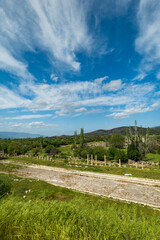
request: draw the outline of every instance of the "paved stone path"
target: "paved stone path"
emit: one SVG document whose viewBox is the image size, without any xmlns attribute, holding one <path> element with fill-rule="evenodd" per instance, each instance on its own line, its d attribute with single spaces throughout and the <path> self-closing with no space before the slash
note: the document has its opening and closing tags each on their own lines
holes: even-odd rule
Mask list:
<svg viewBox="0 0 160 240">
<path fill-rule="evenodd" d="M 68 170 L 60 168 L 51 167 L 38 165 L 26 165 L 18 164 L 23 167 L 17 170 L 16 169 L 16 174 L 23 177 L 35 178 L 36 179 L 43 180 L 54 185 L 68 188 L 80 191 L 108 197 L 146 205 L 153 207 L 160 208 L 160 180 L 155 180 L 129 177 L 125 176 L 106 174 L 97 173 L 81 171 L 72 170 Z"/>
</svg>

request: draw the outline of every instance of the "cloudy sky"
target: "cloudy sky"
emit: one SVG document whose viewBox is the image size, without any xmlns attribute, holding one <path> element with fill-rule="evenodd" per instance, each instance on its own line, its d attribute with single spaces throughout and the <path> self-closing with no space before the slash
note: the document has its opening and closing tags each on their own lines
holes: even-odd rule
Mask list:
<svg viewBox="0 0 160 240">
<path fill-rule="evenodd" d="M 120 126 L 133 125 L 136 118 L 138 125 L 153 127 L 160 125 L 160 13 L 160 0 L 54 0 L 0 0 L 0 131 L 9 131 L 38 133 L 49 136 L 53 135 L 70 134 L 83 127 L 86 132 L 99 129 L 109 129 Z"/>
</svg>

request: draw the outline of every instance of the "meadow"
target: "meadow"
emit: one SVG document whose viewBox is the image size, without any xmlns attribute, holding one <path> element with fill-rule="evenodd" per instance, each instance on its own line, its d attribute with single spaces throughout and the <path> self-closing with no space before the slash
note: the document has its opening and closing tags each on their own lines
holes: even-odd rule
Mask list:
<svg viewBox="0 0 160 240">
<path fill-rule="evenodd" d="M 26 179 L 20 178 L 14 175 L 0 174 L 0 179 L 11 184 L 12 184 L 11 193 L 0 199 L 0 239 L 27 239 L 25 240 L 44 239 L 48 240 L 51 239 L 87 239 L 85 240 L 98 239 L 119 240 L 124 239 L 135 240 L 133 239 L 146 240 L 156 240 L 160 239 L 160 212 L 145 206 L 140 206 L 136 204 L 126 203 L 119 201 L 80 193 L 63 188 L 57 187 L 41 181 L 30 179 Z"/>
</svg>

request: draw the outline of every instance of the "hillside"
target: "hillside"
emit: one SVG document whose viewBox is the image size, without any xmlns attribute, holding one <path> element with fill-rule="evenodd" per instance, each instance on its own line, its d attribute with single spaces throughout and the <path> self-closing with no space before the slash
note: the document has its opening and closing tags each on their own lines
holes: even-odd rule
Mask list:
<svg viewBox="0 0 160 240">
<path fill-rule="evenodd" d="M 110 130 L 104 130 L 102 129 L 98 130 L 88 133 L 84 134 L 87 136 L 101 136 L 110 135 L 118 133 L 125 135 L 126 134 L 126 130 L 127 126 L 123 126 L 123 127 L 114 128 Z M 150 133 L 155 134 L 159 134 L 160 132 L 160 127 L 153 127 L 155 128 L 150 128 Z M 144 133 L 147 129 L 148 128 L 143 128 Z M 134 130 L 134 128 L 132 125 L 131 129 Z M 137 127 L 139 131 L 140 128 L 141 127 Z"/>
</svg>

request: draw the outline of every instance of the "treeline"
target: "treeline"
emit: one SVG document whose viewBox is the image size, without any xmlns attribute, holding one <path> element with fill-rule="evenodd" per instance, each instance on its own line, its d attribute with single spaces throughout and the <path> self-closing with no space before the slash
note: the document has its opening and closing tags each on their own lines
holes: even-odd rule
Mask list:
<svg viewBox="0 0 160 240">
<path fill-rule="evenodd" d="M 45 137 L 27 139 L 0 139 L 0 150 L 1 154 L 7 154 L 15 156 L 29 154 L 33 156 L 42 155 L 46 154 L 53 156 L 67 157 L 67 155 L 71 155 L 77 157 L 86 158 L 87 154 L 92 154 L 97 156 L 99 160 L 103 160 L 105 154 L 109 160 L 116 159 L 120 159 L 125 162 L 128 158 L 136 161 L 140 160 L 144 160 L 147 153 L 160 153 L 160 136 L 155 136 L 151 135 L 148 128 L 145 132 L 143 128 L 138 128 L 135 120 L 135 126 L 131 128 L 126 128 L 126 136 L 119 133 L 111 135 L 105 136 L 85 136 L 83 128 L 82 128 L 79 134 L 75 131 L 73 136 L 49 137 Z M 70 152 L 62 153 L 61 150 L 61 146 L 65 146 L 69 146 Z M 97 143 L 102 143 L 103 146 L 96 146 Z M 127 149 L 124 152 L 124 148 Z"/>
</svg>

